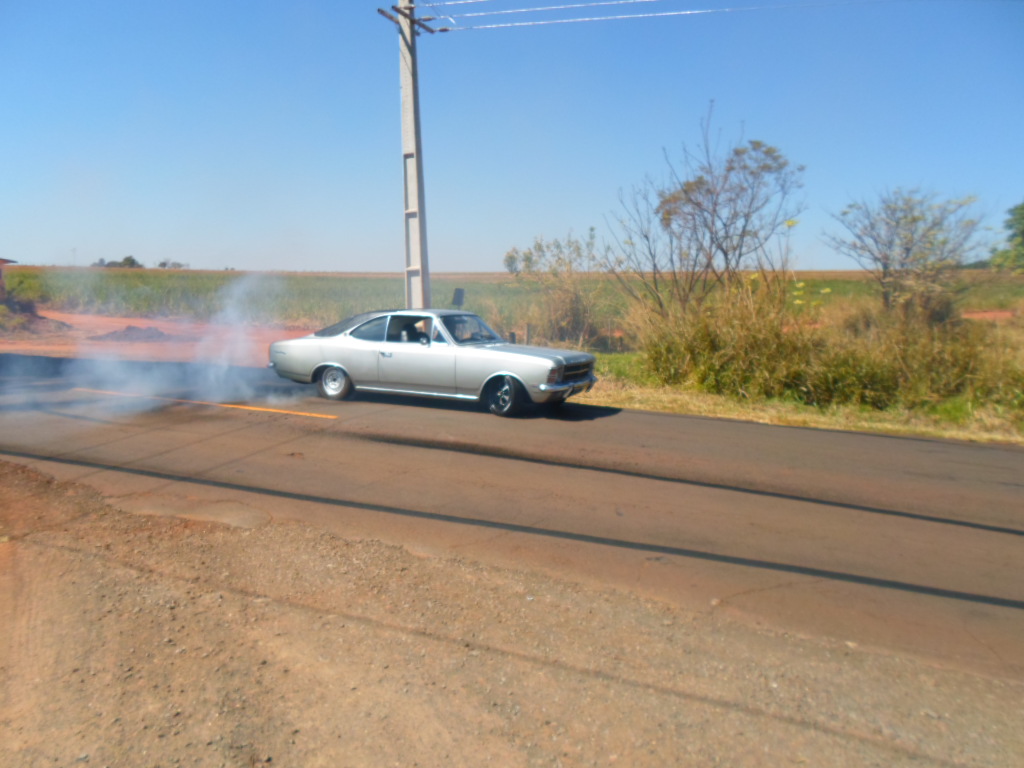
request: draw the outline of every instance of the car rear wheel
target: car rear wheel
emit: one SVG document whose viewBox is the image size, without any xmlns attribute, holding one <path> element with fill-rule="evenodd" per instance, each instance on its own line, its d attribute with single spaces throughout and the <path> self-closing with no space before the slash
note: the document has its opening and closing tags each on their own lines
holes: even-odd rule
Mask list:
<svg viewBox="0 0 1024 768">
<path fill-rule="evenodd" d="M 320 396 L 332 400 L 340 400 L 345 398 L 352 392 L 352 383 L 350 378 L 340 367 L 332 366 L 322 370 L 317 383 Z"/>
<path fill-rule="evenodd" d="M 490 412 L 500 416 L 512 416 L 521 411 L 527 398 L 527 394 L 520 382 L 512 376 L 505 375 L 497 378 L 491 382 L 488 388 L 486 398 L 487 405 Z"/>
</svg>

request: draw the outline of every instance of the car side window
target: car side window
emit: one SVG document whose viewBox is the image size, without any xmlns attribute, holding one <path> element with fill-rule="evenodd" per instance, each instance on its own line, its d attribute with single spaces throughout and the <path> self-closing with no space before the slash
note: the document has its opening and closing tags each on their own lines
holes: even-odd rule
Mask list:
<svg viewBox="0 0 1024 768">
<path fill-rule="evenodd" d="M 384 316 L 369 321 L 351 331 L 350 335 L 355 338 L 373 342 L 379 342 L 384 340 L 388 317 Z"/>
<path fill-rule="evenodd" d="M 428 338 L 430 318 L 401 315 L 391 316 L 391 321 L 388 327 L 386 339 L 390 342 L 410 343 L 418 343 L 423 339 Z"/>
</svg>

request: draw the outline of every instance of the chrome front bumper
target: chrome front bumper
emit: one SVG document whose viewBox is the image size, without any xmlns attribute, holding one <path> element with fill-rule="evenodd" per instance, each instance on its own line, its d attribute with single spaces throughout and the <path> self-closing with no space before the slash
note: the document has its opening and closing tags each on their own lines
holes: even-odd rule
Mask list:
<svg viewBox="0 0 1024 768">
<path fill-rule="evenodd" d="M 549 395 L 555 395 L 566 393 L 564 397 L 568 397 L 589 391 L 596 384 L 599 379 L 592 375 L 585 379 L 578 379 L 574 381 L 554 384 L 542 384 L 537 387 L 538 390 Z"/>
</svg>

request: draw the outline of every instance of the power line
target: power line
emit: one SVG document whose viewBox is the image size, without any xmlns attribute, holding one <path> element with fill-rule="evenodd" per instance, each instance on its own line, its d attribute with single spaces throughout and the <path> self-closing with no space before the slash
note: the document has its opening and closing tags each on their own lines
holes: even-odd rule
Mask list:
<svg viewBox="0 0 1024 768">
<path fill-rule="evenodd" d="M 583 8 L 663 2 L 665 0 L 603 0 L 605 1 L 529 8 L 518 8 L 476 12 L 472 13 L 454 14 L 446 15 L 446 18 L 465 18 L 496 15 L 503 15 L 525 13 L 535 13 L 551 11 L 570 10 Z M 463 0 L 468 1 L 479 2 L 488 0 Z"/>
<path fill-rule="evenodd" d="M 491 2 L 494 0 L 449 0 L 446 2 L 426 2 L 423 4 L 432 7 L 443 7 L 459 5 L 473 4 L 477 4 L 485 2 Z"/>
<path fill-rule="evenodd" d="M 855 5 L 882 4 L 893 0 L 834 0 L 720 8 L 659 11 L 644 13 L 546 19 L 465 26 L 454 25 L 457 18 L 492 16 L 519 13 L 532 13 L 645 3 L 662 2 L 667 0 L 602 0 L 597 2 L 519 9 L 507 9 L 452 15 L 444 14 L 423 21 L 449 20 L 454 26 L 440 27 L 435 31 L 447 32 L 495 29 L 633 19 L 689 16 L 754 11 L 837 7 Z M 430 3 L 429 7 L 441 7 L 460 4 L 488 2 L 492 0 L 451 0 L 451 2 Z M 922 0 L 901 0 L 905 2 L 919 2 Z"/>
<path fill-rule="evenodd" d="M 834 0 L 828 1 L 820 0 L 816 2 L 788 3 L 769 5 L 741 6 L 726 8 L 697 9 L 648 13 L 549 20 L 467 27 L 449 28 L 440 31 L 458 31 L 472 29 L 486 29 L 513 26 L 526 26 L 668 16 L 676 16 L 778 9 L 838 7 L 842 6 L 896 3 L 928 2 L 928 0 Z M 599 0 L 599 1 L 528 8 L 515 8 L 456 14 L 440 12 L 434 17 L 423 17 L 422 21 L 436 21 L 440 19 L 448 19 L 454 23 L 455 19 L 528 13 L 540 13 L 609 6 L 669 2 L 675 0 Z M 422 0 L 420 6 L 438 11 L 447 7 L 495 2 L 493 0 L 444 0 L 437 2 Z M 987 0 L 987 2 L 1024 3 L 1024 0 Z M 951 2 L 970 2 L 970 0 L 947 0 Z"/>
</svg>

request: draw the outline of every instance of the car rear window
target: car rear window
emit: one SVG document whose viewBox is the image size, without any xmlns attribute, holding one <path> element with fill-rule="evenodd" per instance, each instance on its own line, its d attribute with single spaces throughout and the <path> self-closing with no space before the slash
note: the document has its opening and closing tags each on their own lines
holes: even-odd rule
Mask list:
<svg viewBox="0 0 1024 768">
<path fill-rule="evenodd" d="M 350 333 L 351 336 L 362 340 L 379 342 L 384 340 L 388 317 L 382 316 L 369 321 L 358 327 Z"/>
<path fill-rule="evenodd" d="M 374 317 L 377 313 L 363 313 L 345 319 L 332 325 L 317 331 L 312 334 L 318 337 L 325 337 L 336 336 L 346 331 L 359 325 L 368 319 Z"/>
</svg>

